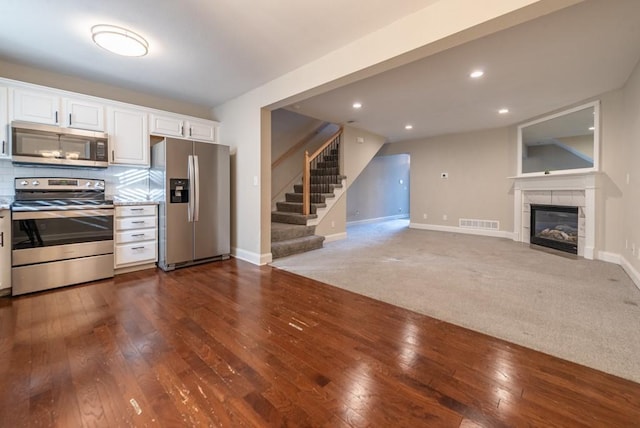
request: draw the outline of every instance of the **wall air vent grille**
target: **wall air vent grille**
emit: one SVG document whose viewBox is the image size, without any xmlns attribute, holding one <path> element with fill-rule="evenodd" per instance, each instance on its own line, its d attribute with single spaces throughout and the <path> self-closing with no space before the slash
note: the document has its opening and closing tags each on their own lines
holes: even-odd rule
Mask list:
<svg viewBox="0 0 640 428">
<path fill-rule="evenodd" d="M 466 219 L 465 219 L 459 218 L 459 227 L 463 228 L 474 229 L 492 230 L 499 231 L 500 227 L 499 221 L 491 220 Z"/>
</svg>

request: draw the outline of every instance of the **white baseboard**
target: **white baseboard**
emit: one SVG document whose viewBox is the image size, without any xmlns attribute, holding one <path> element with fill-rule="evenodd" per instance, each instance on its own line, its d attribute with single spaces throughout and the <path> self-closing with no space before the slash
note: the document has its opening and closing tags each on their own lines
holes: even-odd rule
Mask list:
<svg viewBox="0 0 640 428">
<path fill-rule="evenodd" d="M 446 226 L 411 222 L 409 225 L 410 228 L 416 229 L 436 231 L 457 233 L 475 235 L 492 237 L 513 239 L 513 232 L 505 231 L 499 231 L 478 229 L 462 228 L 454 226 Z"/>
<path fill-rule="evenodd" d="M 260 254 L 243 250 L 238 248 L 232 247 L 231 250 L 231 255 L 236 258 L 243 260 L 256 265 L 265 265 L 273 261 L 272 253 Z"/>
<path fill-rule="evenodd" d="M 640 272 L 632 265 L 624 257 L 620 256 L 620 260 L 621 262 L 620 264 L 622 267 L 632 280 L 638 289 L 640 289 Z"/>
<path fill-rule="evenodd" d="M 620 254 L 602 251 L 598 251 L 597 255 L 597 259 L 603 261 L 616 264 L 618 265 L 622 265 L 621 257 Z"/>
<path fill-rule="evenodd" d="M 339 233 L 328 235 L 325 236 L 325 243 L 336 241 L 347 238 L 347 234 L 346 232 L 342 232 L 340 233 Z"/>
<path fill-rule="evenodd" d="M 347 226 L 362 224 L 366 224 L 375 223 L 383 221 L 399 219 L 407 219 L 410 217 L 406 214 L 399 214 L 401 215 L 397 215 L 368 219 L 352 221 L 347 221 Z"/>
</svg>

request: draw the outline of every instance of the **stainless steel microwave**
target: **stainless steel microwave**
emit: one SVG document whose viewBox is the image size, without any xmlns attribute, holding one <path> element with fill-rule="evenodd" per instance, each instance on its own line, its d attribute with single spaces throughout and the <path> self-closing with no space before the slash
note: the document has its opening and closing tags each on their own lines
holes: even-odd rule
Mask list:
<svg viewBox="0 0 640 428">
<path fill-rule="evenodd" d="M 13 163 L 30 164 L 43 164 L 56 166 L 79 167 L 93 167 L 104 168 L 108 167 L 109 140 L 106 133 L 25 122 L 13 121 L 11 125 L 12 151 L 12 159 Z"/>
</svg>

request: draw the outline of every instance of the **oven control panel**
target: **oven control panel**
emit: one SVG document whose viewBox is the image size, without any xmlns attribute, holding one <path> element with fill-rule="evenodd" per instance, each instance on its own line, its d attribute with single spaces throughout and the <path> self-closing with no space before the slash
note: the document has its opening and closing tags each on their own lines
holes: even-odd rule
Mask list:
<svg viewBox="0 0 640 428">
<path fill-rule="evenodd" d="M 105 181 L 100 179 L 58 178 L 15 178 L 15 190 L 31 190 L 35 189 L 42 190 L 62 190 L 66 191 L 83 190 L 87 189 L 104 191 L 105 187 Z"/>
</svg>

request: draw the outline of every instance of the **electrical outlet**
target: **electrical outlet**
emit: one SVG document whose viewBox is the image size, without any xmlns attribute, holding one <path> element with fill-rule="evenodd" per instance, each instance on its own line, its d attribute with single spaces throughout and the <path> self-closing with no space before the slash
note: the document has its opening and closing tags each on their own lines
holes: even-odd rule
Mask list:
<svg viewBox="0 0 640 428">
<path fill-rule="evenodd" d="M 632 255 L 635 255 L 636 248 L 635 247 L 635 243 L 632 243 L 631 245 L 631 249 Z"/>
<path fill-rule="evenodd" d="M 331 227 L 334 228 L 335 228 L 335 221 L 331 221 Z"/>
<path fill-rule="evenodd" d="M 448 220 L 448 218 L 447 214 L 444 214 L 443 216 L 443 220 L 446 221 Z"/>
<path fill-rule="evenodd" d="M 423 219 L 427 220 L 425 219 L 427 219 L 427 215 L 425 212 L 423 215 Z"/>
</svg>

